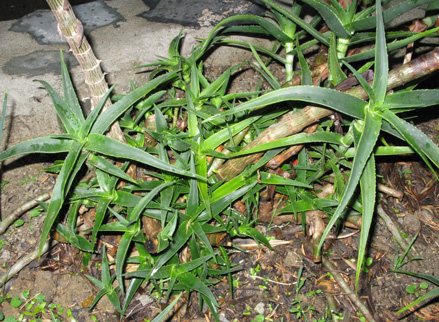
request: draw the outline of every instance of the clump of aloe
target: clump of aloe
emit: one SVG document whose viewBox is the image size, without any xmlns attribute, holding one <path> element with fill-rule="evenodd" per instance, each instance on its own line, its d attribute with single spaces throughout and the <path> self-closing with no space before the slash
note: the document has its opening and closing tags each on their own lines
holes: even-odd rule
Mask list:
<svg viewBox="0 0 439 322">
<path fill-rule="evenodd" d="M 93 305 L 105 294 L 120 314 L 125 314 L 140 285 L 149 283 L 151 291 L 167 300 L 181 293 L 197 292 L 201 302 L 206 302 L 217 322 L 219 305 L 210 288 L 224 276 L 228 276 L 233 294 L 231 274 L 242 268 L 230 262 L 228 250 L 235 237 L 248 237 L 267 247 L 271 247 L 266 237 L 255 229 L 261 193 L 270 186 L 289 200 L 276 214 L 292 213 L 305 224 L 308 211 L 319 210 L 327 216 L 327 226 L 314 237 L 314 260 L 321 260 L 320 250 L 332 226 L 352 216 L 362 216 L 356 284 L 367 252 L 367 241 L 376 206 L 376 160 L 379 156 L 416 152 L 432 170 L 439 165 L 439 149 L 426 135 L 401 117 L 401 113 L 437 104 L 439 91 L 405 88 L 402 84 L 425 75 L 430 71 L 417 70 L 414 64 L 401 67 L 411 71 L 412 79 L 403 79 L 401 70 L 389 72 L 388 53 L 439 31 L 425 20 L 428 29 L 420 33 L 385 30 L 385 24 L 409 9 L 428 3 L 431 10 L 438 8 L 433 0 L 405 1 L 383 12 L 381 1 L 363 8 L 361 1 L 327 3 L 314 0 L 296 1 L 288 10 L 270 0 L 263 0 L 269 10 L 270 17 L 242 15 L 225 19 L 184 58 L 180 53 L 181 32 L 170 44 L 169 57 L 144 67 L 155 67 L 148 82 L 128 94 L 113 97 L 113 104 L 101 112 L 105 102 L 111 96 L 111 89 L 86 119 L 83 113 L 61 53 L 63 96 L 42 80 L 62 122 L 65 133 L 20 143 L 0 153 L 0 160 L 30 153 L 65 153 L 66 157 L 60 164 L 51 200 L 46 207 L 46 215 L 40 245 L 40 253 L 53 228 L 70 243 L 82 251 L 85 261 L 100 249 L 103 255 L 101 278 L 87 276 L 100 290 Z M 203 60 L 207 51 L 224 44 L 245 47 L 252 51 L 255 60 L 232 66 L 212 81 L 205 76 Z M 229 93 L 232 78 L 246 63 L 257 70 L 270 89 L 256 88 L 250 93 Z M 277 166 L 286 176 L 268 170 L 266 164 L 290 147 L 302 145 L 293 156 L 298 161 L 292 167 L 285 163 Z M 121 235 L 114 263 L 109 263 L 100 239 L 104 234 Z M 304 51 L 317 44 L 328 50 L 328 55 L 319 66 L 309 66 Z M 83 232 L 77 224 L 80 206 L 96 210 L 93 226 Z M 334 192 L 323 198 L 317 198 L 314 184 L 333 177 Z M 121 125 L 127 144 L 104 135 L 116 120 Z M 285 79 L 275 79 L 268 65 L 273 59 L 285 67 Z M 250 36 L 255 34 L 273 40 L 273 48 L 252 45 Z M 306 5 L 316 8 L 318 14 L 308 23 L 300 17 Z M 398 138 L 401 146 L 387 146 L 381 138 L 384 132 Z M 327 117 L 335 112 L 342 114 L 344 119 L 337 132 L 335 122 Z M 371 43 L 375 45 L 348 57 L 348 50 Z M 237 33 L 249 35 L 249 42 L 240 42 L 229 36 Z M 129 175 L 127 169 L 134 163 L 142 176 Z M 303 133 L 304 128 L 318 122 L 313 133 Z M 243 212 L 232 207 L 237 200 L 246 206 Z M 373 71 L 373 81 L 365 80 Z M 84 171 L 92 175 L 83 180 Z M 388 95 L 388 90 L 397 87 L 396 91 Z"/>
</svg>

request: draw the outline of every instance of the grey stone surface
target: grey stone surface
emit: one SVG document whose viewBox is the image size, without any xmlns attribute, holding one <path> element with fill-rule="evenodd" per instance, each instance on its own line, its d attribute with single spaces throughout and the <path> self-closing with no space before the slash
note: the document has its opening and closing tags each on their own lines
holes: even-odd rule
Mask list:
<svg viewBox="0 0 439 322">
<path fill-rule="evenodd" d="M 140 16 L 150 21 L 164 23 L 175 23 L 185 26 L 197 28 L 209 26 L 213 26 L 225 18 L 233 15 L 242 14 L 251 14 L 260 15 L 267 9 L 250 1 L 244 0 L 142 0 L 150 8 L 149 11 L 142 13 Z"/>
<path fill-rule="evenodd" d="M 60 41 L 53 12 L 47 10 L 39 10 L 18 20 L 0 21 L 0 103 L 2 103 L 5 92 L 8 92 L 7 117 L 2 143 L 3 148 L 28 139 L 59 133 L 58 119 L 49 96 L 40 83 L 31 81 L 36 78 L 47 82 L 56 90 L 62 93 L 59 50 L 63 50 L 76 91 L 83 107 L 87 111 L 89 104 L 89 93 L 84 81 L 81 69 L 69 52 L 69 44 Z M 165 21 L 157 22 L 140 17 L 144 13 L 167 15 L 177 10 L 173 6 L 164 7 L 165 1 L 148 2 L 152 7 L 147 6 L 143 0 L 119 0 L 101 1 L 76 6 L 72 9 L 85 26 L 85 33 L 98 59 L 102 60 L 102 68 L 109 84 L 117 84 L 114 93 L 126 93 L 130 88 L 131 79 L 138 86 L 148 80 L 148 73 L 141 73 L 133 67 L 158 61 L 158 56 L 168 56 L 168 48 L 171 41 L 180 32 L 182 25 Z M 181 7 L 188 11 L 193 10 L 199 22 L 204 21 L 207 25 L 228 15 L 246 13 L 251 6 L 239 6 L 239 4 L 253 4 L 244 0 L 216 2 L 212 0 L 201 2 L 181 0 Z M 217 66 L 229 66 L 233 63 L 251 58 L 251 53 L 242 49 L 220 48 L 209 55 L 208 62 Z M 193 46 L 198 43 L 197 39 L 206 37 L 211 28 L 198 23 L 197 28 L 186 26 L 183 32 L 182 55 L 189 56 Z M 181 15 L 186 15 L 185 11 L 180 10 Z"/>
<path fill-rule="evenodd" d="M 57 75 L 61 75 L 60 52 L 55 50 L 46 51 L 40 50 L 24 55 L 11 58 L 3 67 L 3 72 L 9 75 L 22 75 L 29 78 L 50 73 Z M 64 53 L 64 60 L 69 68 L 79 65 L 74 56 L 70 53 Z"/>
<path fill-rule="evenodd" d="M 66 43 L 65 39 L 60 39 L 56 28 L 57 24 L 56 20 L 51 10 L 38 10 L 21 18 L 14 23 L 13 24 L 10 30 L 17 32 L 28 32 L 40 44 L 53 44 Z M 109 25 L 114 25 L 125 20 L 116 10 L 109 6 L 102 0 L 74 6 L 74 11 L 77 18 L 80 19 L 84 27 L 84 32 L 87 36 L 94 29 Z"/>
</svg>

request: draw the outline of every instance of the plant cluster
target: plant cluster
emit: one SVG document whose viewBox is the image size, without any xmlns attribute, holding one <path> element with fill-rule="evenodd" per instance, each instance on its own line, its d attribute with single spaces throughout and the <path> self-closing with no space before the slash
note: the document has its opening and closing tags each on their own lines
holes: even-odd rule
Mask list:
<svg viewBox="0 0 439 322">
<path fill-rule="evenodd" d="M 44 81 L 39 82 L 47 89 L 66 133 L 22 142 L 0 153 L 1 160 L 29 153 L 67 153 L 66 157 L 50 169 L 58 174 L 50 203 L 43 205 L 46 215 L 41 238 L 40 253 L 52 229 L 83 252 L 85 263 L 92 253 L 103 250 L 101 279 L 87 276 L 100 290 L 93 305 L 105 294 L 123 316 L 139 287 L 149 281 L 153 291 L 166 300 L 179 293 L 196 291 L 218 322 L 218 303 L 210 288 L 225 276 L 229 279 L 233 295 L 232 273 L 242 268 L 230 262 L 227 248 L 233 245 L 234 237 L 250 237 L 262 245 L 271 247 L 265 236 L 255 229 L 262 192 L 269 188 L 286 197 L 287 202 L 277 210 L 277 214 L 292 214 L 305 225 L 308 212 L 318 209 L 326 215 L 326 227 L 314 232 L 314 259 L 320 261 L 320 250 L 331 228 L 354 216 L 361 216 L 361 233 L 357 266 L 356 283 L 364 265 L 368 236 L 376 205 L 376 160 L 377 156 L 417 153 L 432 170 L 439 165 L 439 149 L 429 138 L 404 118 L 403 113 L 438 104 L 439 90 L 417 90 L 415 79 L 430 73 L 412 64 L 406 64 L 394 72 L 389 70 L 388 53 L 408 45 L 419 39 L 437 34 L 439 28 L 433 28 L 435 17 L 424 18 L 425 32 L 385 31 L 385 25 L 407 10 L 427 3 L 429 12 L 439 9 L 437 0 L 404 1 L 383 11 L 381 1 L 371 5 L 363 1 L 335 1 L 299 0 L 287 8 L 269 0 L 262 0 L 270 10 L 269 17 L 245 15 L 231 17 L 218 24 L 193 50 L 188 58 L 180 54 L 181 32 L 170 44 L 169 57 L 145 67 L 155 66 L 150 81 L 127 94 L 114 96 L 112 105 L 101 112 L 110 90 L 86 118 L 83 113 L 61 54 L 63 97 Z M 256 61 L 249 63 L 269 85 L 270 89 L 257 88 L 249 93 L 228 93 L 233 76 L 248 62 L 232 66 L 214 80 L 208 79 L 203 72 L 205 53 L 214 47 L 223 44 L 250 48 Z M 99 237 L 106 234 L 121 235 L 114 263 L 109 263 Z M 235 40 L 232 34 L 257 35 L 274 41 L 270 49 Z M 77 226 L 80 207 L 96 210 L 92 226 L 85 230 Z M 304 53 L 317 44 L 329 53 L 311 66 Z M 127 145 L 104 135 L 116 120 L 124 132 Z M 285 66 L 285 80 L 275 79 L 268 65 L 274 61 Z M 267 164 L 292 146 L 297 149 L 278 165 L 268 169 Z M 326 182 L 333 183 L 333 192 L 317 198 L 316 186 Z M 301 18 L 301 13 L 309 6 L 317 11 L 310 23 Z M 138 168 L 139 177 L 126 170 L 134 163 Z M 398 145 L 389 145 L 385 137 L 394 136 Z M 244 205 L 244 210 L 233 207 L 238 200 Z M 313 124 L 317 125 L 309 132 L 303 130 Z M 344 116 L 328 118 L 336 112 Z M 110 264 L 115 265 L 111 276 Z"/>
</svg>

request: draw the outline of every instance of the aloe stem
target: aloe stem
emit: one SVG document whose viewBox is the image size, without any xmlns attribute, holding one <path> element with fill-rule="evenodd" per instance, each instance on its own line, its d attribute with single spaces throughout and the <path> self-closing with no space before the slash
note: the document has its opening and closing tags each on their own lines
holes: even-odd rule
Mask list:
<svg viewBox="0 0 439 322">
<path fill-rule="evenodd" d="M 225 159 L 215 158 L 212 163 L 208 171 L 208 173 L 207 177 L 209 177 L 223 165 L 225 161 Z M 251 127 L 248 127 L 236 134 L 233 138 L 233 142 L 234 146 L 235 146 L 239 145 L 244 138 L 245 136 L 248 132 L 250 128 Z M 231 143 L 228 143 L 225 148 L 220 152 L 226 155 L 232 153 L 230 152 L 233 152 L 226 148 L 231 146 Z"/>
<path fill-rule="evenodd" d="M 348 38 L 340 38 L 338 39 L 337 48 L 337 56 L 339 59 L 345 57 L 347 50 L 349 46 L 350 39 Z"/>
<path fill-rule="evenodd" d="M 293 79 L 294 75 L 293 65 L 294 61 L 294 56 L 293 54 L 289 54 L 294 48 L 294 43 L 290 42 L 289 42 L 285 44 L 286 56 L 286 61 L 285 65 L 286 73 L 286 77 L 285 81 L 287 82 Z"/>
<path fill-rule="evenodd" d="M 330 110 L 310 105 L 297 112 L 289 112 L 281 117 L 278 123 L 271 126 L 264 131 L 253 141 L 248 144 L 244 149 L 245 150 L 282 138 L 295 134 L 301 131 L 306 127 L 334 113 Z M 439 69 L 439 47 L 432 51 L 408 63 L 396 68 L 389 72 L 388 79 L 388 90 L 402 85 L 406 83 L 433 73 Z M 228 160 L 218 172 L 219 179 L 230 179 L 240 174 L 248 164 L 255 162 L 264 153 L 256 153 L 250 155 Z M 367 94 L 362 86 L 357 86 L 344 91 L 344 92 L 362 99 L 367 99 Z"/>
<path fill-rule="evenodd" d="M 90 92 L 91 106 L 92 110 L 96 106 L 100 99 L 107 93 L 109 89 L 100 65 L 100 61 L 96 57 L 89 43 L 83 33 L 83 27 L 81 21 L 77 19 L 68 0 L 46 0 L 58 22 L 58 32 L 60 36 L 64 35 L 73 53 L 81 67 L 84 74 L 84 80 L 88 87 Z M 124 135 L 120 128 L 118 123 L 114 123 L 111 128 L 110 133 L 111 137 L 121 142 L 125 142 Z M 111 101 L 107 100 L 104 109 L 111 105 Z"/>
</svg>

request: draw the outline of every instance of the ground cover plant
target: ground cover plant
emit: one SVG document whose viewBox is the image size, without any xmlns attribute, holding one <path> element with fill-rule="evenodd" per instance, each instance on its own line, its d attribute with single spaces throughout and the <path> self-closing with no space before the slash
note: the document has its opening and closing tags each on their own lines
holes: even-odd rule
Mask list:
<svg viewBox="0 0 439 322">
<path fill-rule="evenodd" d="M 439 5 L 433 0 L 405 1 L 384 11 L 380 0 L 372 4 L 362 1 L 330 1 L 302 0 L 286 8 L 270 0 L 263 0 L 271 17 L 245 15 L 228 18 L 219 24 L 185 58 L 179 53 L 183 33 L 176 36 L 169 47 L 169 56 L 154 64 L 139 66 L 144 69 L 153 68 L 149 82 L 137 87 L 133 84 L 130 94 L 111 96 L 111 89 L 98 99 L 91 113 L 85 118 L 61 54 L 63 96 L 48 84 L 42 81 L 63 124 L 64 133 L 20 143 L 0 153 L 0 160 L 30 153 L 65 153 L 66 157 L 50 168 L 58 175 L 49 203 L 38 202 L 46 213 L 38 255 L 42 254 L 52 233 L 56 231 L 62 239 L 81 251 L 85 268 L 95 253 L 102 253 L 100 276 L 86 275 L 99 289 L 91 308 L 105 295 L 123 319 L 138 289 L 148 285 L 156 297 L 172 302 L 156 320 L 165 319 L 178 300 L 192 293 L 197 294 L 200 306 L 207 305 L 214 320 L 219 321 L 219 301 L 211 289 L 226 278 L 230 286 L 230 297 L 234 292 L 233 274 L 243 268 L 230 260 L 231 251 L 244 248 L 237 239 L 251 238 L 261 247 L 273 248 L 276 243 L 254 227 L 268 213 L 269 220 L 288 215 L 290 224 L 300 224 L 312 239 L 312 261 L 325 265 L 365 320 L 377 320 L 355 293 L 367 264 L 368 239 L 375 212 L 382 216 L 381 206 L 377 204 L 377 158 L 414 153 L 435 173 L 439 163 L 439 149 L 431 139 L 405 118 L 418 112 L 420 108 L 438 105 L 439 90 L 416 88 L 421 79 L 437 69 L 439 56 L 437 49 L 421 57 L 390 68 L 389 54 L 422 38 L 437 36 L 439 28 L 434 26 Z M 322 248 L 328 235 L 348 223 L 360 230 L 354 290 L 343 281 Z M 232 66 L 214 79 L 209 79 L 204 72 L 204 59 L 208 51 L 220 45 L 247 47 L 255 55 L 253 60 Z M 406 11 L 424 4 L 431 15 L 422 20 L 424 31 L 386 30 L 385 25 Z M 250 92 L 230 93 L 230 84 L 244 67 L 251 67 L 261 74 L 261 85 Z M 298 294 L 304 283 L 301 269 L 298 274 L 293 312 L 298 320 L 307 316 Z M 340 320 L 339 310 L 328 296 L 328 312 L 323 319 Z M 113 259 L 109 261 L 103 237 L 113 239 L 117 245 Z M 271 49 L 251 44 L 252 35 L 273 40 Z M 269 69 L 272 63 L 282 64 L 286 72 L 283 79 L 276 78 Z M 328 52 L 310 61 L 309 49 L 316 45 Z M 71 32 L 72 46 L 86 46 L 85 40 Z M 311 7 L 315 9 L 312 20 L 306 23 L 300 15 Z M 437 284 L 437 277 L 407 272 Z M 439 294 L 435 289 L 419 299 L 416 303 Z M 233 34 L 248 35 L 248 42 L 235 40 Z M 408 255 L 411 246 L 401 241 L 400 246 Z M 83 224 L 79 220 L 87 214 L 92 219 Z M 263 203 L 270 204 L 270 212 L 262 211 Z M 404 265 L 401 260 L 395 271 Z"/>
</svg>

